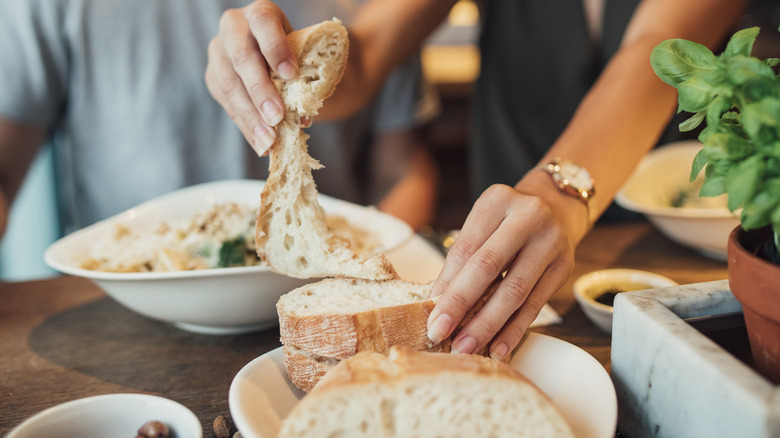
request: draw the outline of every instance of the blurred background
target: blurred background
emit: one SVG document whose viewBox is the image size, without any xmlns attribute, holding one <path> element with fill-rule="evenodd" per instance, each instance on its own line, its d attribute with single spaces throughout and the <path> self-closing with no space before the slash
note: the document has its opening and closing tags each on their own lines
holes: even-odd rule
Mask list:
<svg viewBox="0 0 780 438">
<path fill-rule="evenodd" d="M 474 0 L 459 0 L 451 11 L 448 20 L 429 38 L 422 52 L 424 73 L 441 98 L 441 112 L 425 129 L 425 136 L 439 167 L 441 181 L 436 217 L 430 226 L 431 230 L 448 230 L 460 228 L 472 203 L 468 181 L 467 150 L 471 88 L 480 71 L 479 50 L 476 44 L 479 36 L 479 17 L 478 6 Z M 0 281 L 18 281 L 56 275 L 43 261 L 43 253 L 48 246 L 62 235 L 57 219 L 51 149 L 47 147 L 41 150 L 23 185 L 11 211 L 8 229 L 0 245 Z M 776 0 L 753 0 L 739 27 L 761 26 L 762 30 L 754 50 L 754 55 L 763 58 L 780 56 L 780 3 Z"/>
</svg>

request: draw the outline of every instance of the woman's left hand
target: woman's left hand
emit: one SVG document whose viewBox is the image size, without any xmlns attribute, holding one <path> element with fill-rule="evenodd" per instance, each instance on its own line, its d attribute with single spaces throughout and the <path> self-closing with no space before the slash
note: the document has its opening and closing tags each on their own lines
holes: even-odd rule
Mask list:
<svg viewBox="0 0 780 438">
<path fill-rule="evenodd" d="M 504 276 L 490 298 L 471 320 L 456 334 L 452 344 L 452 352 L 475 353 L 490 344 L 490 356 L 501 361 L 517 346 L 526 330 L 536 317 L 552 294 L 566 282 L 573 269 L 573 241 L 566 228 L 567 220 L 560 220 L 551 206 L 543 197 L 523 193 L 517 189 L 506 185 L 494 185 L 484 192 L 474 205 L 448 254 L 443 268 L 432 289 L 432 295 L 441 297 L 428 319 L 428 336 L 438 342 L 450 335 L 491 284 L 505 271 Z"/>
</svg>

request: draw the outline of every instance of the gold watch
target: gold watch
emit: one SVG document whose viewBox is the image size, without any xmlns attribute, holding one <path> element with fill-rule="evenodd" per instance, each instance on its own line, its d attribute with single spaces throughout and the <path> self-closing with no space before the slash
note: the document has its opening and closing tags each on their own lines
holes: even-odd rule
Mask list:
<svg viewBox="0 0 780 438">
<path fill-rule="evenodd" d="M 588 216 L 587 220 L 590 227 L 590 213 L 589 202 L 595 192 L 594 185 L 594 181 L 586 169 L 567 160 L 556 159 L 544 165 L 541 168 L 548 173 L 559 190 L 569 195 L 580 199 L 586 206 Z"/>
</svg>

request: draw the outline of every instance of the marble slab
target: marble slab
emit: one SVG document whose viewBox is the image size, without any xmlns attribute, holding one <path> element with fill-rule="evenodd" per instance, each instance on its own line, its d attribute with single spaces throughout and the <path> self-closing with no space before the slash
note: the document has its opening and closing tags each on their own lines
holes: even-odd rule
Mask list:
<svg viewBox="0 0 780 438">
<path fill-rule="evenodd" d="M 611 352 L 611 375 L 618 397 L 618 431 L 630 438 L 655 437 L 780 437 L 780 389 L 683 320 L 687 318 L 717 315 L 741 311 L 741 305 L 730 292 L 727 280 L 620 294 L 615 300 Z"/>
</svg>

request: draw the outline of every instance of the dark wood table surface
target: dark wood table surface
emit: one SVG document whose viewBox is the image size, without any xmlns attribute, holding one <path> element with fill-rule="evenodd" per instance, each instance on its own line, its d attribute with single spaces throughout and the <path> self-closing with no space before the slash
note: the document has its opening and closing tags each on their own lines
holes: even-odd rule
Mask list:
<svg viewBox="0 0 780 438">
<path fill-rule="evenodd" d="M 65 276 L 52 279 L 12 283 L 0 283 L 0 435 L 4 436 L 12 428 L 28 417 L 48 407 L 87 396 L 120 392 L 140 392 L 158 395 L 178 401 L 192 410 L 202 422 L 205 437 L 212 437 L 212 421 L 219 415 L 229 415 L 228 398 L 229 385 L 237 372 L 252 359 L 279 346 L 278 327 L 253 334 L 229 336 L 213 336 L 193 334 L 138 315 L 121 306 L 88 280 Z M 572 295 L 572 283 L 578 276 L 596 269 L 619 267 L 649 270 L 669 277 L 681 284 L 727 279 L 726 263 L 706 258 L 667 239 L 644 221 L 626 224 L 599 224 L 586 238 L 577 250 L 575 271 L 570 280 L 550 299 L 550 304 L 563 318 L 563 324 L 532 329 L 565 340 L 586 350 L 610 370 L 610 336 L 598 330 L 583 314 Z"/>
</svg>

